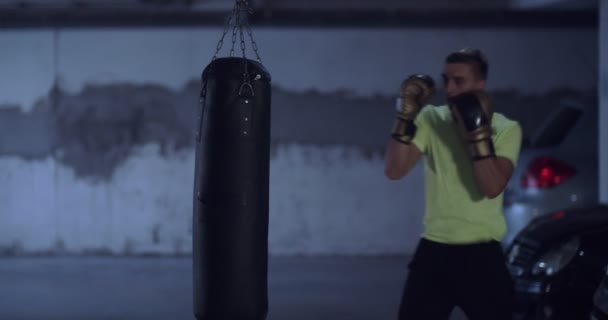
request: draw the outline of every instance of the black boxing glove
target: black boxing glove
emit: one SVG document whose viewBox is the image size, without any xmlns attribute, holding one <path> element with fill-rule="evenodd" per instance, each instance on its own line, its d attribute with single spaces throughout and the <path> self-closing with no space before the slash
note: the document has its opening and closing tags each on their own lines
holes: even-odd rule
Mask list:
<svg viewBox="0 0 608 320">
<path fill-rule="evenodd" d="M 428 101 L 435 91 L 435 85 L 433 80 L 430 76 L 422 74 L 418 74 L 410 76 L 403 81 L 400 88 L 400 96 L 397 100 L 397 115 L 390 135 L 396 140 L 405 144 L 410 144 L 416 133 L 416 126 L 413 121 L 421 109 Z"/>
<path fill-rule="evenodd" d="M 492 133 L 491 122 L 493 112 L 490 97 L 485 91 L 474 91 L 458 95 L 449 99 L 449 106 L 456 122 L 463 137 L 468 144 L 471 157 L 474 161 L 495 157 L 495 149 L 491 137 Z"/>
</svg>

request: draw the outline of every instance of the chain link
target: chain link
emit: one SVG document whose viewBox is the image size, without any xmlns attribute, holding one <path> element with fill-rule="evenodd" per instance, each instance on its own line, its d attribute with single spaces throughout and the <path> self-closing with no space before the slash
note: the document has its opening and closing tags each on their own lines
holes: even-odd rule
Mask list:
<svg viewBox="0 0 608 320">
<path fill-rule="evenodd" d="M 233 27 L 232 34 L 231 49 L 229 55 L 231 57 L 233 57 L 234 53 L 235 46 L 237 35 L 237 27 L 238 21 Z"/>
<path fill-rule="evenodd" d="M 262 60 L 259 54 L 257 44 L 253 37 L 251 28 L 250 27 L 248 22 L 247 21 L 246 28 L 247 32 L 249 36 L 252 45 L 252 49 L 253 49 L 256 56 L 256 58 L 261 64 L 262 62 Z"/>
<path fill-rule="evenodd" d="M 243 93 L 243 88 L 247 88 L 250 90 L 250 94 L 254 96 L 254 92 L 250 82 L 250 78 L 248 70 L 248 63 L 246 58 L 245 47 L 245 38 L 243 34 L 243 26 L 239 24 L 240 37 L 241 43 L 241 47 L 243 58 L 244 71 L 243 78 L 243 83 L 239 89 L 239 93 L 240 97 Z"/>
<path fill-rule="evenodd" d="M 236 0 L 235 4 L 230 14 L 227 18 L 225 22 L 223 33 L 217 45 L 215 53 L 212 60 L 216 59 L 224 43 L 225 36 L 226 36 L 230 27 L 232 27 L 230 57 L 234 56 L 235 49 L 237 38 L 237 36 L 240 37 L 240 42 L 241 50 L 243 53 L 243 58 L 247 58 L 245 53 L 246 49 L 245 37 L 243 33 L 243 29 L 244 27 L 250 40 L 252 48 L 258 61 L 262 63 L 257 44 L 254 39 L 251 27 L 249 23 L 249 15 L 253 14 L 253 9 L 250 5 L 248 0 Z"/>
<path fill-rule="evenodd" d="M 252 48 L 256 56 L 256 58 L 261 64 L 262 62 L 261 58 L 260 56 L 258 50 L 257 44 L 253 37 L 251 26 L 250 26 L 248 17 L 253 14 L 253 8 L 250 7 L 248 1 L 246 0 L 242 0 L 245 4 L 247 13 L 244 23 L 245 28 L 251 42 Z"/>
<path fill-rule="evenodd" d="M 251 42 L 252 48 L 256 56 L 256 59 L 262 64 L 262 60 L 259 54 L 257 44 L 253 37 L 252 31 L 251 27 L 249 23 L 249 19 L 245 19 L 245 24 L 246 30 Z M 248 6 L 248 13 L 250 14 L 254 13 L 252 8 Z"/>
<path fill-rule="evenodd" d="M 243 34 L 243 27 L 241 24 L 239 27 L 240 41 L 241 49 L 243 57 L 244 58 L 246 57 L 245 50 L 245 38 Z"/>
<path fill-rule="evenodd" d="M 226 20 L 224 24 L 224 28 L 223 33 L 216 47 L 216 50 L 212 59 L 213 60 L 215 60 L 223 45 L 224 39 L 226 35 L 231 24 L 232 19 L 236 16 L 235 12 L 236 13 L 238 9 L 238 5 L 236 4 L 235 4 L 230 15 L 226 18 Z"/>
<path fill-rule="evenodd" d="M 232 31 L 232 40 L 230 53 L 230 57 L 233 57 L 237 36 L 237 31 L 240 27 L 241 21 L 241 10 L 240 4 L 239 6 L 240 1 L 237 1 L 236 6 L 235 4 L 236 8 L 233 13 L 235 16 L 235 22 Z"/>
</svg>

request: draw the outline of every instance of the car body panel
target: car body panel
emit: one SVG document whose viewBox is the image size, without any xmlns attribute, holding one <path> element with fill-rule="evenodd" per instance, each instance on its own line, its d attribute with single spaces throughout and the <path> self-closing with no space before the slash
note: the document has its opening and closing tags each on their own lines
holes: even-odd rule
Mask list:
<svg viewBox="0 0 608 320">
<path fill-rule="evenodd" d="M 507 226 L 507 232 L 503 240 L 503 247 L 507 247 L 521 230 L 532 220 L 544 215 L 561 210 L 594 206 L 599 200 L 598 189 L 597 114 L 592 108 L 580 108 L 569 106 L 563 106 L 554 113 L 552 117 L 548 117 L 545 124 L 537 128 L 536 133 L 526 138 L 512 176 L 504 192 L 504 205 L 503 210 Z M 554 187 L 542 189 L 522 186 L 521 179 L 525 174 L 531 162 L 537 158 L 546 156 L 551 157 L 572 167 L 576 170 L 575 174 Z M 566 125 L 564 119 L 571 119 L 572 123 Z"/>
<path fill-rule="evenodd" d="M 516 297 L 515 319 L 587 319 L 592 309 L 592 298 L 605 271 L 604 267 L 608 262 L 608 253 L 606 247 L 608 243 L 608 206 L 596 206 L 589 208 L 558 211 L 535 219 L 519 233 L 507 250 L 507 266 L 514 280 Z M 535 274 L 531 272 L 541 256 L 576 237 L 579 244 L 576 252 L 562 269 L 551 275 L 543 274 Z"/>
<path fill-rule="evenodd" d="M 608 320 L 608 264 L 605 269 L 606 269 L 606 273 L 602 281 L 598 287 L 594 295 L 594 308 L 591 319 L 598 320 Z"/>
</svg>

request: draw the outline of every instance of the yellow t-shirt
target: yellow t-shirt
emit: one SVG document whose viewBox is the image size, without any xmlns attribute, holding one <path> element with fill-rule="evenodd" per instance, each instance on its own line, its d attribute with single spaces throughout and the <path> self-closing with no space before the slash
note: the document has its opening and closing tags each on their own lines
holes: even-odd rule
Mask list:
<svg viewBox="0 0 608 320">
<path fill-rule="evenodd" d="M 502 213 L 503 193 L 493 199 L 486 198 L 478 189 L 474 180 L 472 161 L 465 142 L 462 138 L 447 106 L 425 106 L 415 120 L 418 129 L 413 142 L 425 156 L 425 184 L 426 202 L 423 237 L 432 241 L 451 244 L 463 244 L 494 240 L 501 241 L 506 231 L 506 224 Z M 522 133 L 519 123 L 510 119 L 499 113 L 494 113 L 492 119 L 492 138 L 497 156 L 506 157 L 515 165 L 520 152 Z"/>
</svg>

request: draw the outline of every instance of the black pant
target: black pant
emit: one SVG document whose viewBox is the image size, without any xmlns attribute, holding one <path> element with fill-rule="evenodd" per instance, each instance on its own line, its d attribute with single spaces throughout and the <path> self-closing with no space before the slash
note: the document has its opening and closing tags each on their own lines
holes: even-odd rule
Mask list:
<svg viewBox="0 0 608 320">
<path fill-rule="evenodd" d="M 500 243 L 495 241 L 475 244 L 459 245 L 453 245 L 443 244 L 422 239 L 418 245 L 414 256 L 409 265 L 409 273 L 402 297 L 399 313 L 399 320 L 447 320 L 455 306 L 459 306 L 470 320 L 512 320 L 513 294 L 513 281 L 506 267 L 503 253 Z"/>
</svg>

